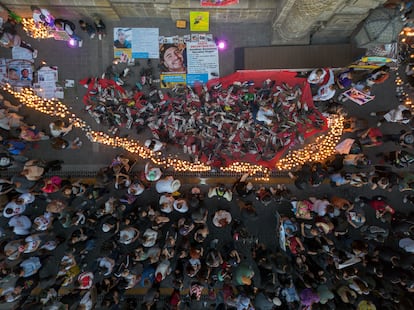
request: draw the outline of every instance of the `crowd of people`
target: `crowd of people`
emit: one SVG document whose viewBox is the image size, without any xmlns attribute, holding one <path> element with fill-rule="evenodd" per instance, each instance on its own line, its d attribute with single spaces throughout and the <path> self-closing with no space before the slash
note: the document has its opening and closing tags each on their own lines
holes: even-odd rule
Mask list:
<svg viewBox="0 0 414 310">
<path fill-rule="evenodd" d="M 413 306 L 411 296 L 414 286 L 412 275 L 414 222 L 410 214 L 398 212 L 386 195 L 393 191 L 411 191 L 414 183 L 397 169 L 409 167 L 414 157 L 402 148 L 411 148 L 414 140 L 406 122 L 394 123 L 398 134 L 382 134 L 380 127 L 369 127 L 367 120 L 349 117 L 345 121 L 345 139 L 352 139 L 347 148 L 323 163 L 306 164 L 291 174 L 297 189 L 290 189 L 283 185 L 272 186 L 255 184 L 246 173 L 232 185 L 224 184 L 207 186 L 183 184 L 163 168 L 137 162 L 126 154 L 117 156 L 90 181 L 66 178 L 56 173 L 64 163 L 58 160 L 49 162 L 25 157 L 25 147 L 17 153 L 10 152 L 11 140 L 16 144 L 47 143 L 46 138 L 30 141 L 21 138 L 21 127 L 35 129 L 21 117 L 12 116 L 19 120 L 18 126 L 2 126 L 3 152 L 0 162 L 4 170 L 19 167 L 19 174 L 1 180 L 3 222 L 2 302 L 16 308 L 41 307 L 48 310 L 67 306 L 73 309 L 158 309 L 163 303 L 167 309 L 193 308 L 199 302 L 217 309 L 295 309 L 302 307 L 326 309 L 355 308 L 407 309 Z M 251 233 L 251 227 L 269 208 L 274 216 L 274 227 L 264 227 L 275 243 L 264 240 Z M 72 125 L 56 119 L 41 136 L 49 139 L 63 138 L 73 134 Z M 359 196 L 340 195 L 336 189 L 346 185 L 371 188 L 376 194 Z M 298 199 L 294 191 L 329 186 L 325 195 L 311 195 L 304 199 Z M 390 141 L 396 144 L 395 151 L 370 158 L 371 151 Z M 400 106 L 387 112 L 368 115 L 386 122 L 391 120 L 384 115 L 407 115 Z M 19 105 L 3 99 L 1 104 L 5 114 L 18 112 Z M 127 291 L 144 287 L 144 297 L 140 301 Z M 413 204 L 413 195 L 405 195 L 400 203 Z M 166 301 L 162 299 L 163 288 L 170 288 Z M 147 146 L 156 147 L 156 141 L 150 141 Z M 382 165 L 371 164 L 382 160 Z"/>
</svg>

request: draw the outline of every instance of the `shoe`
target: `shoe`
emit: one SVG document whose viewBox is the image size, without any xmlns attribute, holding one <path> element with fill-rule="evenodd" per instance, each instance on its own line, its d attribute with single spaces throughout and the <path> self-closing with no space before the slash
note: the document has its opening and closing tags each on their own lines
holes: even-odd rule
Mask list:
<svg viewBox="0 0 414 310">
<path fill-rule="evenodd" d="M 382 124 L 382 122 L 378 122 L 377 125 L 377 127 L 380 127 Z"/>
<path fill-rule="evenodd" d="M 376 112 L 372 112 L 371 111 L 370 116 L 376 116 Z"/>
<path fill-rule="evenodd" d="M 102 40 L 102 34 L 99 34 L 98 36 L 99 40 Z"/>
<path fill-rule="evenodd" d="M 38 55 L 38 50 L 35 49 L 32 54 L 33 59 L 36 59 Z"/>
<path fill-rule="evenodd" d="M 408 201 L 407 195 L 406 194 L 403 198 L 403 203 L 407 203 Z"/>
<path fill-rule="evenodd" d="M 78 41 L 78 47 L 82 47 L 83 43 L 83 40 L 79 40 L 81 41 Z"/>
<path fill-rule="evenodd" d="M 92 39 L 97 35 L 94 33 L 90 35 L 91 40 Z"/>
</svg>

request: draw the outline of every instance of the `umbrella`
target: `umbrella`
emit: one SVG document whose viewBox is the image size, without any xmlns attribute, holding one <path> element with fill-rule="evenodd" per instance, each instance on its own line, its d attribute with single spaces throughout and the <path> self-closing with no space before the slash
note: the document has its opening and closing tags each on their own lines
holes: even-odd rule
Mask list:
<svg viewBox="0 0 414 310">
<path fill-rule="evenodd" d="M 400 11 L 396 9 L 378 8 L 372 11 L 370 15 L 366 18 L 361 27 L 354 37 L 354 40 L 359 48 L 371 48 L 378 45 L 392 43 L 396 42 L 404 24 L 402 20 Z"/>
</svg>

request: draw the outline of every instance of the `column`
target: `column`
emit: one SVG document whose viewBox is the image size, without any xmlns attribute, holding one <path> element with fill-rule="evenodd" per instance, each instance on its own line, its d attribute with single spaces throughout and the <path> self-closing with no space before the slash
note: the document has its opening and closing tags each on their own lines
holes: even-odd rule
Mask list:
<svg viewBox="0 0 414 310">
<path fill-rule="evenodd" d="M 289 12 L 284 12 L 283 16 L 278 16 L 273 24 L 274 34 L 272 42 L 274 44 L 281 43 L 285 43 L 299 44 L 308 43 L 309 38 L 309 34 L 313 26 L 318 22 L 321 15 L 323 14 L 332 13 L 343 0 L 296 0 L 291 6 Z M 284 41 L 286 42 L 279 42 Z"/>
</svg>

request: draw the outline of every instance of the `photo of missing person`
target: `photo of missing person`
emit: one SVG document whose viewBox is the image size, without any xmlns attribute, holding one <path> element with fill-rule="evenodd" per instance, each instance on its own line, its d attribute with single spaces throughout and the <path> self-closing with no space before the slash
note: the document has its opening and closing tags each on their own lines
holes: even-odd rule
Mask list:
<svg viewBox="0 0 414 310">
<path fill-rule="evenodd" d="M 128 48 L 128 49 L 132 48 L 131 39 L 132 34 L 132 30 L 129 28 L 114 28 L 114 39 L 115 37 L 114 43 L 114 47 L 117 48 Z"/>
<path fill-rule="evenodd" d="M 30 81 L 32 80 L 31 75 L 29 69 L 25 68 L 21 70 L 21 75 L 20 80 L 25 81 Z"/>
<path fill-rule="evenodd" d="M 18 71 L 16 68 L 8 68 L 8 74 L 7 76 L 9 80 L 15 81 L 19 80 L 19 76 Z"/>
<path fill-rule="evenodd" d="M 160 45 L 160 54 L 161 72 L 185 73 L 186 73 L 186 57 L 185 44 L 172 44 L 169 43 Z"/>
</svg>

